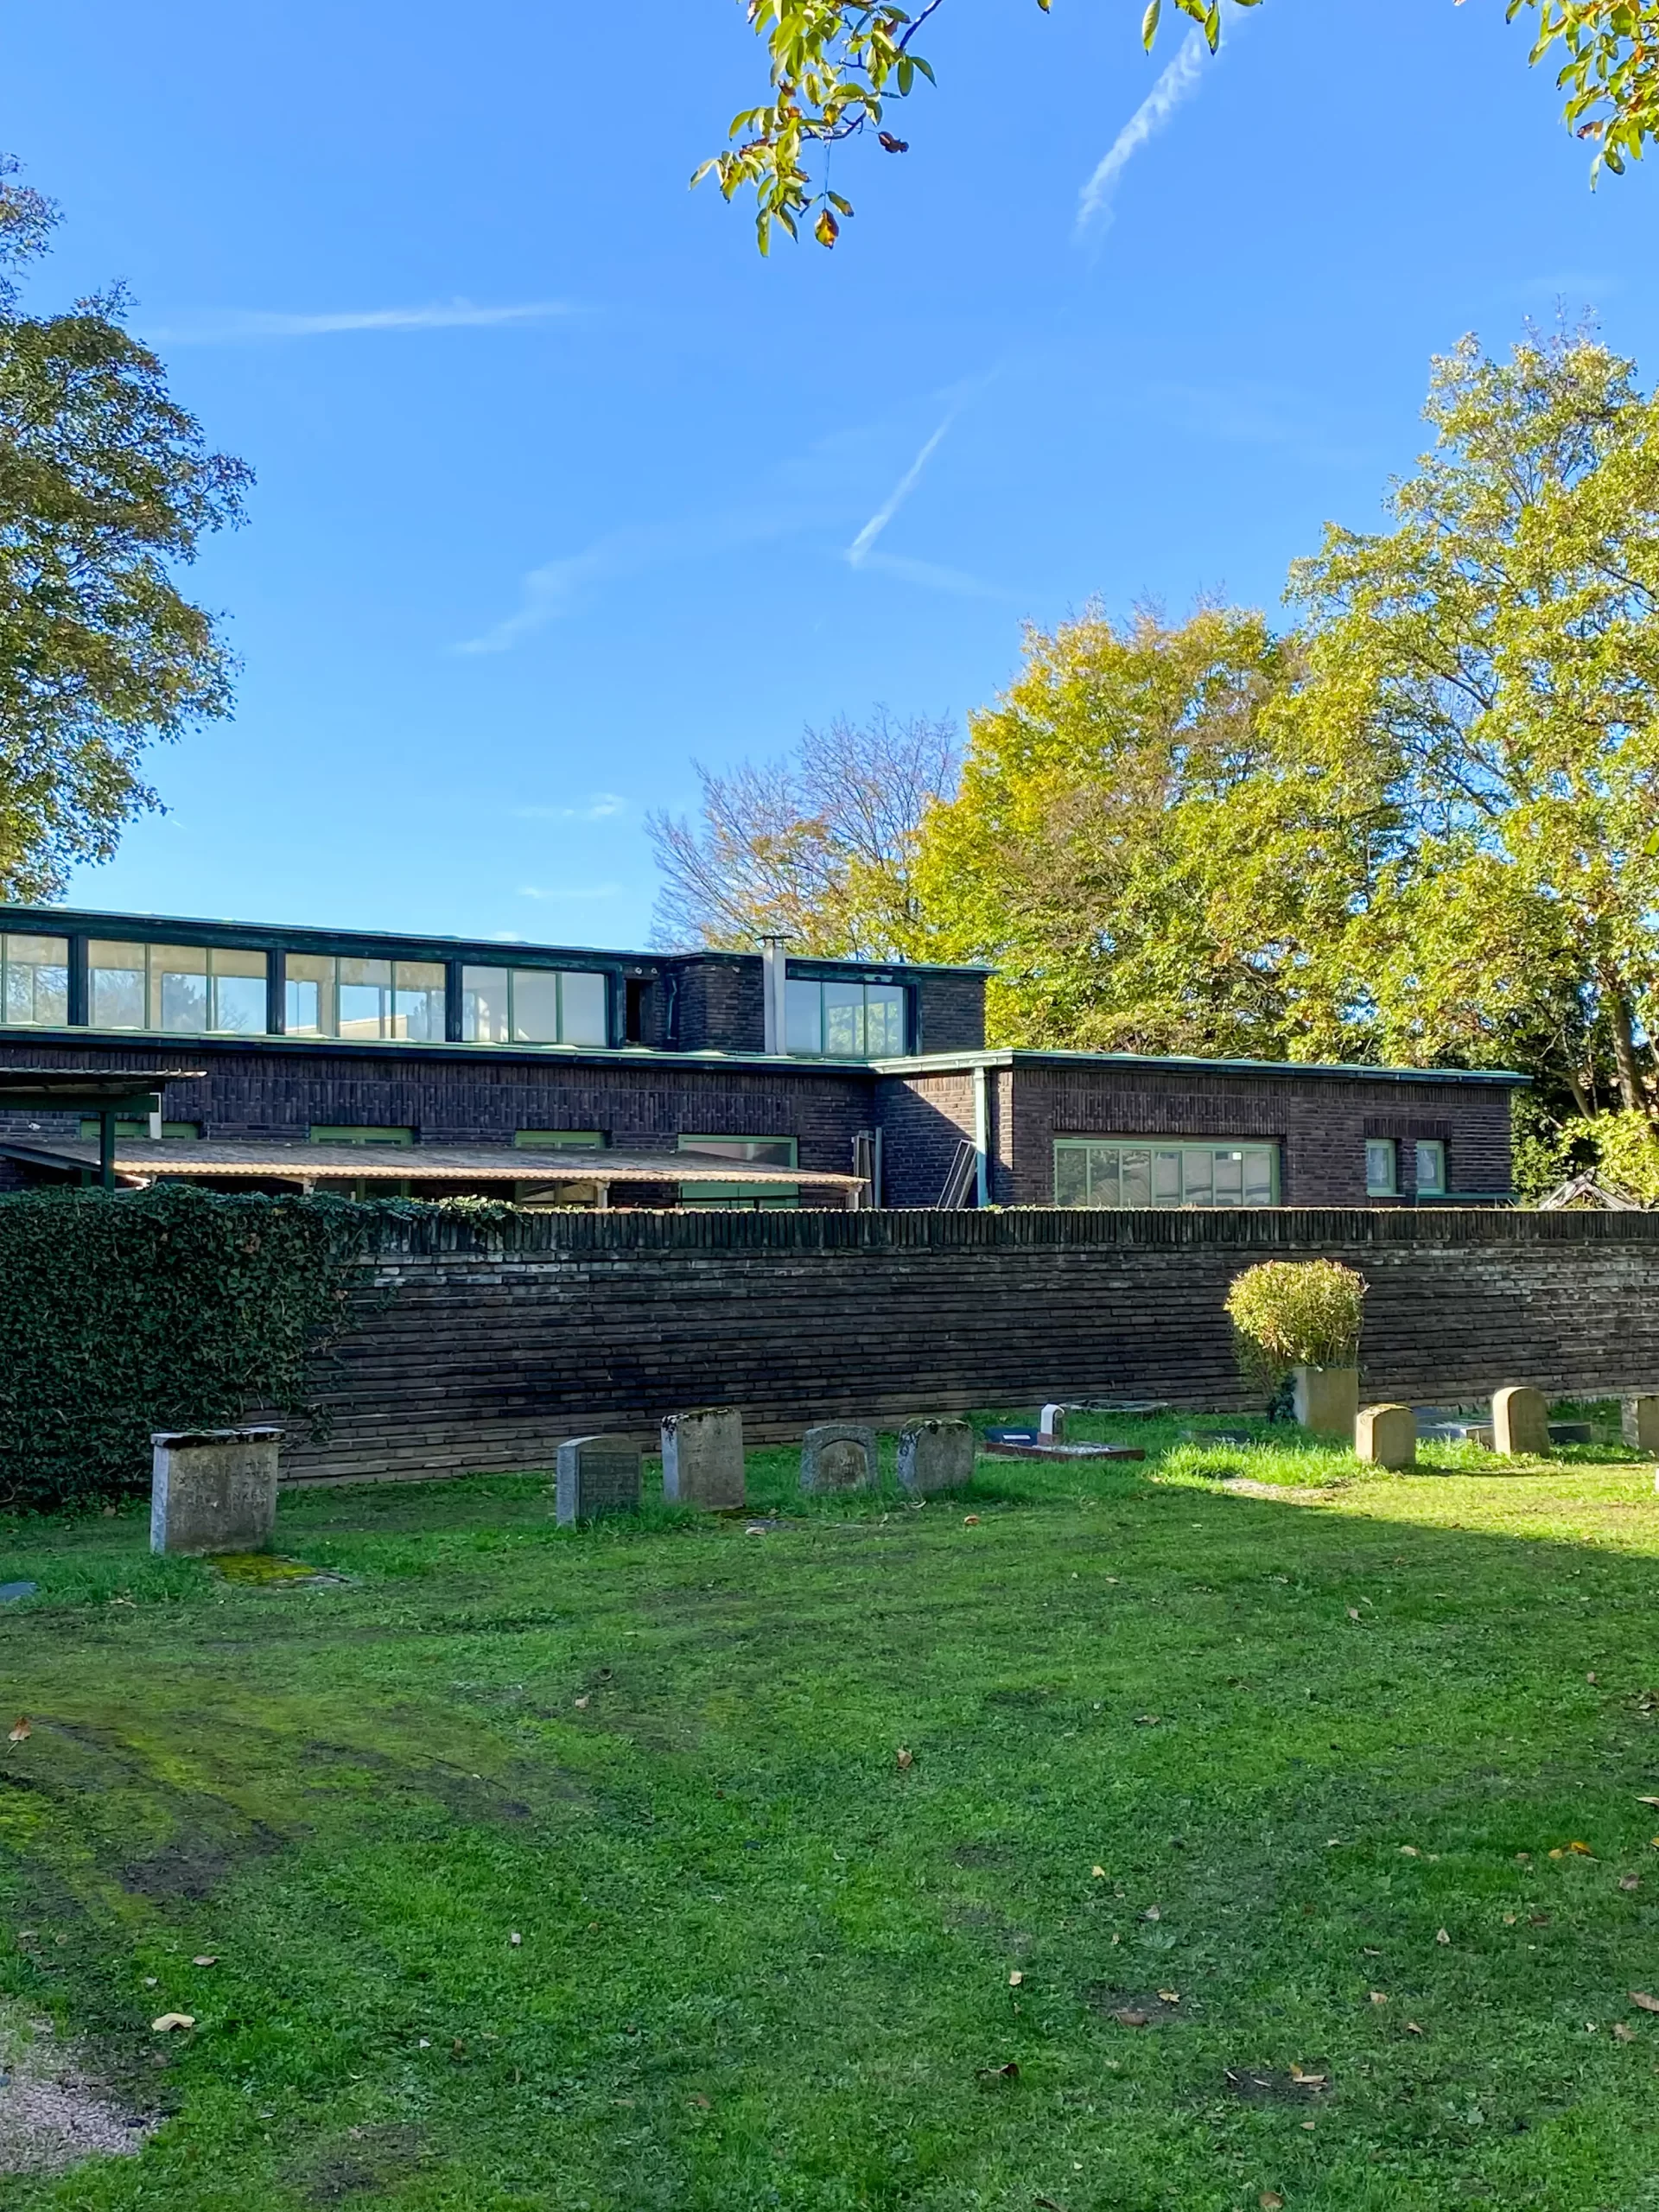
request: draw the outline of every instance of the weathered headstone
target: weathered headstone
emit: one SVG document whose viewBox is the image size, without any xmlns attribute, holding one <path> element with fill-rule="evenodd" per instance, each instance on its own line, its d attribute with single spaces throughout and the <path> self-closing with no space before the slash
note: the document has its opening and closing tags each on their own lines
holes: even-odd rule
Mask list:
<svg viewBox="0 0 1659 2212">
<path fill-rule="evenodd" d="M 1040 1440 L 1057 1443 L 1064 1440 L 1065 1436 L 1068 1408 L 1064 1403 L 1051 1403 L 1043 1406 L 1040 1412 L 1038 1433 Z"/>
<path fill-rule="evenodd" d="M 280 1427 L 263 1427 L 205 1431 L 152 1433 L 153 1459 L 150 1545 L 154 1553 L 194 1555 L 257 1550 L 270 1541 L 275 1527 Z"/>
<path fill-rule="evenodd" d="M 638 1512 L 641 1501 L 641 1450 L 637 1442 L 620 1436 L 593 1435 L 562 1441 L 557 1447 L 556 1467 L 556 1522 L 563 1527 L 607 1515 Z"/>
<path fill-rule="evenodd" d="M 803 1492 L 816 1494 L 851 1491 L 872 1487 L 876 1484 L 879 1466 L 876 1432 L 873 1427 L 852 1423 L 828 1423 L 808 1428 L 803 1438 L 800 1481 Z"/>
<path fill-rule="evenodd" d="M 1395 1470 L 1415 1465 L 1416 1422 L 1412 1408 L 1402 1403 L 1382 1403 L 1359 1408 L 1355 1424 L 1355 1453 L 1361 1461 Z"/>
<path fill-rule="evenodd" d="M 1547 1398 L 1541 1391 L 1520 1385 L 1500 1389 L 1492 1395 L 1493 1450 L 1500 1456 L 1543 1455 L 1549 1448 Z"/>
<path fill-rule="evenodd" d="M 742 1509 L 746 1501 L 742 1415 L 737 1408 L 701 1408 L 668 1416 L 661 1424 L 664 1500 L 711 1510 Z"/>
<path fill-rule="evenodd" d="M 1624 1442 L 1637 1449 L 1659 1458 L 1659 1395 L 1627 1395 L 1622 1402 L 1621 1423 Z"/>
<path fill-rule="evenodd" d="M 898 1446 L 898 1477 L 901 1486 L 913 1494 L 920 1496 L 964 1487 L 973 1478 L 976 1448 L 974 1433 L 967 1421 L 950 1418 L 927 1418 L 912 1421 L 900 1430 Z"/>
<path fill-rule="evenodd" d="M 1293 1371 L 1294 1418 L 1300 1425 L 1313 1433 L 1352 1439 L 1358 1411 L 1358 1375 L 1357 1368 L 1315 1368 L 1298 1365 Z"/>
</svg>

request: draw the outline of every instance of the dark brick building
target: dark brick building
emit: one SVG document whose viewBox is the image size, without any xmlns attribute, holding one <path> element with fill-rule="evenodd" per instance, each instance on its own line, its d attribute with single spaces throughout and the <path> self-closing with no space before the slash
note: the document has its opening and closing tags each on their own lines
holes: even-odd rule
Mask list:
<svg viewBox="0 0 1659 2212">
<path fill-rule="evenodd" d="M 984 1050 L 984 970 L 713 952 L 659 956 L 0 906 L 0 1080 L 29 1068 L 156 1078 L 156 1110 L 115 1130 L 121 1180 L 181 1174 L 219 1187 L 404 1189 L 416 1196 L 474 1192 L 575 1205 L 946 1205 L 1224 1206 L 1501 1203 L 1509 1197 L 1510 1074 Z M 85 1177 L 97 1163 L 99 1129 L 75 1116 L 33 1106 L 0 1110 L 0 1187 Z"/>
</svg>

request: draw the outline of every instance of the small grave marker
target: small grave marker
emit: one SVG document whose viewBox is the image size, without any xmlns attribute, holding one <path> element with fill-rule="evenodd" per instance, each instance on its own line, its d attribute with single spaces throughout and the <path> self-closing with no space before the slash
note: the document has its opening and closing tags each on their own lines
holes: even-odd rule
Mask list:
<svg viewBox="0 0 1659 2212">
<path fill-rule="evenodd" d="M 1355 1453 L 1362 1462 L 1396 1470 L 1415 1465 L 1416 1421 L 1411 1407 L 1399 1403 L 1382 1403 L 1360 1408 L 1355 1421 Z"/>
<path fill-rule="evenodd" d="M 269 1544 L 275 1527 L 280 1427 L 262 1427 L 207 1431 L 154 1433 L 150 1547 L 157 1554 L 194 1555 L 256 1551 Z"/>
<path fill-rule="evenodd" d="M 1547 1399 L 1541 1391 L 1521 1385 L 1500 1389 L 1492 1398 L 1493 1449 L 1501 1456 L 1546 1455 L 1550 1446 Z"/>
<path fill-rule="evenodd" d="M 809 1428 L 803 1438 L 800 1480 L 803 1491 L 812 1495 L 841 1492 L 875 1487 L 879 1466 L 876 1432 L 872 1427 L 850 1423 L 828 1423 Z"/>
<path fill-rule="evenodd" d="M 623 1437 L 596 1435 L 565 1440 L 557 1446 L 556 1520 L 562 1527 L 607 1515 L 637 1512 L 641 1503 L 640 1448 L 635 1441 Z"/>
<path fill-rule="evenodd" d="M 973 1432 L 968 1421 L 951 1418 L 926 1418 L 912 1421 L 900 1430 L 898 1451 L 898 1474 L 901 1487 L 919 1497 L 966 1486 L 973 1476 L 976 1446 Z"/>
<path fill-rule="evenodd" d="M 746 1502 L 742 1414 L 734 1407 L 696 1409 L 668 1416 L 661 1424 L 664 1500 L 710 1510 L 742 1510 Z"/>
</svg>

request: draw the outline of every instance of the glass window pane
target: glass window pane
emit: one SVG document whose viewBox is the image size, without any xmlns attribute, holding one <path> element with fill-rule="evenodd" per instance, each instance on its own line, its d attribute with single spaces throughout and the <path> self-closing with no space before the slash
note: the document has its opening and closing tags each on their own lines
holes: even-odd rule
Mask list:
<svg viewBox="0 0 1659 2212">
<path fill-rule="evenodd" d="M 11 1024 L 59 1025 L 67 1022 L 68 947 L 67 939 L 18 934 L 7 937 L 3 941 L 5 979 L 3 1006 L 0 1010 L 0 1020 Z"/>
<path fill-rule="evenodd" d="M 1212 1149 L 1207 1147 L 1203 1148 L 1193 1147 L 1185 1151 L 1183 1162 L 1185 1201 L 1188 1205 L 1208 1206 L 1214 1205 L 1214 1157 Z"/>
<path fill-rule="evenodd" d="M 95 1028 L 142 1029 L 145 1025 L 145 946 L 129 943 L 93 941 L 89 949 L 90 980 L 90 1023 Z"/>
<path fill-rule="evenodd" d="M 584 1149 L 604 1148 L 607 1141 L 603 1132 L 592 1130 L 576 1131 L 531 1128 L 521 1128 L 514 1133 L 513 1141 L 516 1147 L 529 1149 Z"/>
<path fill-rule="evenodd" d="M 391 963 L 387 961 L 342 957 L 338 963 L 338 1034 L 345 1039 L 373 1039 L 390 1035 L 392 1009 Z"/>
<path fill-rule="evenodd" d="M 1219 1207 L 1238 1206 L 1243 1202 L 1243 1160 L 1242 1152 L 1227 1149 L 1214 1153 L 1214 1204 Z"/>
<path fill-rule="evenodd" d="M 1419 1141 L 1416 1145 L 1416 1185 L 1419 1195 L 1442 1195 L 1446 1188 L 1445 1168 L 1445 1146 L 1442 1141 Z"/>
<path fill-rule="evenodd" d="M 826 982 L 823 984 L 824 1053 L 828 1056 L 863 1058 L 865 1051 L 864 999 L 863 986 Z"/>
<path fill-rule="evenodd" d="M 603 1047 L 609 1042 L 607 1016 L 607 978 L 600 973 L 566 972 L 562 980 L 561 1041 L 569 1044 Z"/>
<path fill-rule="evenodd" d="M 1178 1149 L 1155 1152 L 1153 1162 L 1153 1184 L 1154 1203 L 1159 1205 L 1179 1205 L 1182 1196 L 1181 1154 Z"/>
<path fill-rule="evenodd" d="M 442 963 L 399 962 L 395 963 L 393 1024 L 391 1034 L 406 1041 L 442 1042 L 445 1031 L 445 973 Z"/>
<path fill-rule="evenodd" d="M 1243 1163 L 1244 1203 L 1249 1205 L 1272 1205 L 1274 1199 L 1273 1174 L 1273 1154 L 1265 1148 L 1249 1148 L 1245 1151 Z"/>
<path fill-rule="evenodd" d="M 1054 1147 L 1054 1203 L 1060 1207 L 1084 1207 L 1089 1204 L 1088 1173 L 1088 1147 L 1079 1144 L 1057 1142 Z"/>
<path fill-rule="evenodd" d="M 557 973 L 546 970 L 516 970 L 512 976 L 512 1040 L 541 1043 L 558 1042 Z"/>
<path fill-rule="evenodd" d="M 462 972 L 461 1033 L 464 1040 L 498 1043 L 508 1042 L 511 1033 L 508 1013 L 508 970 L 484 966 L 467 966 Z"/>
<path fill-rule="evenodd" d="M 1122 1153 L 1122 1205 L 1126 1207 L 1148 1207 L 1152 1202 L 1150 1150 L 1126 1150 Z"/>
<path fill-rule="evenodd" d="M 900 1056 L 906 1050 L 904 1032 L 905 995 L 901 988 L 870 987 L 866 991 L 866 1038 L 869 1057 Z"/>
<path fill-rule="evenodd" d="M 1395 1147 L 1393 1140 L 1372 1140 L 1367 1141 L 1366 1151 L 1367 1192 L 1370 1195 L 1392 1195 L 1395 1190 Z"/>
<path fill-rule="evenodd" d="M 262 952 L 228 948 L 213 948 L 211 954 L 212 1006 L 211 1027 L 214 1032 L 248 1034 L 264 1033 L 267 1024 L 266 956 Z"/>
<path fill-rule="evenodd" d="M 1121 1189 L 1120 1154 L 1116 1147 L 1090 1146 L 1088 1152 L 1089 1165 L 1090 1205 L 1096 1207 L 1116 1208 L 1122 1203 Z"/>
<path fill-rule="evenodd" d="M 332 1035 L 336 1033 L 335 963 L 333 957 L 289 953 L 286 959 L 285 1029 L 291 1035 Z"/>
<path fill-rule="evenodd" d="M 149 1026 L 167 1031 L 200 1033 L 208 1027 L 207 953 L 204 949 L 153 944 L 149 949 Z"/>
<path fill-rule="evenodd" d="M 785 987 L 785 1050 L 791 1053 L 818 1055 L 823 1052 L 822 988 L 817 981 L 788 979 Z"/>
<path fill-rule="evenodd" d="M 798 1165 L 797 1140 L 792 1137 L 753 1138 L 681 1135 L 677 1141 L 677 1149 L 711 1154 L 719 1158 L 749 1161 L 772 1166 L 792 1166 Z"/>
</svg>

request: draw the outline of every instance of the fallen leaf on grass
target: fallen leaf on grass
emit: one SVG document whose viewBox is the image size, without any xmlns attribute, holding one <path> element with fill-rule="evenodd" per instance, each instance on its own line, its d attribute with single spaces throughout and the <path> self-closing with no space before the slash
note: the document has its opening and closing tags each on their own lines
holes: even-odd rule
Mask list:
<svg viewBox="0 0 1659 2212">
<path fill-rule="evenodd" d="M 1019 1986 L 1023 1983 L 1024 1976 L 1020 1970 L 1014 1970 L 1009 1973 L 1008 1979 L 1009 1986 Z"/>
<path fill-rule="evenodd" d="M 1400 1848 L 1400 1854 L 1415 1858 L 1421 1855 L 1417 1847 L 1408 1845 L 1402 1845 Z"/>
<path fill-rule="evenodd" d="M 1131 2007 L 1124 2007 L 1113 2012 L 1110 2017 L 1120 2024 L 1128 2028 L 1138 2029 L 1143 2028 L 1150 2024 L 1151 2016 L 1145 2012 Z"/>
<path fill-rule="evenodd" d="M 984 2068 L 976 2069 L 976 2079 L 988 2083 L 1001 2081 L 1015 2081 L 1019 2079 L 1020 2071 L 1018 2062 L 1009 2062 L 999 2067 Z"/>
<path fill-rule="evenodd" d="M 1135 1726 L 1152 1726 L 1160 1725 L 1160 1716 L 1150 1714 L 1145 1714 L 1136 1717 Z"/>
<path fill-rule="evenodd" d="M 967 1527 L 980 1525 L 980 1516 L 975 1514 L 965 1516 L 963 1526 Z"/>
<path fill-rule="evenodd" d="M 1283 2196 L 1274 2191 L 1263 2191 L 1259 2196 L 1258 2202 L 1262 2212 L 1281 2212 L 1285 2203 Z"/>
<path fill-rule="evenodd" d="M 1065 2208 L 1061 2207 L 1056 2201 L 1046 2196 L 1039 2196 L 1033 2198 L 1033 2206 L 1039 2209 L 1039 2212 L 1065 2212 Z"/>
<path fill-rule="evenodd" d="M 1641 1804 L 1650 1807 L 1659 1807 L 1659 1796 L 1638 1796 L 1636 1802 Z"/>
<path fill-rule="evenodd" d="M 1633 1874 L 1620 1878 L 1618 1886 L 1622 1891 L 1634 1891 L 1640 1887 L 1640 1878 Z"/>
<path fill-rule="evenodd" d="M 152 2021 L 152 2031 L 160 2033 L 192 2030 L 196 2024 L 194 2016 L 180 2012 L 168 2012 Z"/>
<path fill-rule="evenodd" d="M 29 1738 L 32 1732 L 30 1722 L 26 1715 L 21 1715 L 9 1733 L 9 1740 L 14 1745 L 22 1743 Z"/>
<path fill-rule="evenodd" d="M 1629 1993 L 1631 2002 L 1644 2012 L 1659 2015 L 1659 1999 L 1646 1993 L 1633 1991 Z"/>
<path fill-rule="evenodd" d="M 1179 1993 L 1173 1990 L 1161 1989 L 1157 1993 L 1161 2002 L 1173 2005 L 1180 2003 Z"/>
<path fill-rule="evenodd" d="M 1106 1878 L 1106 1870 L 1101 1865 L 1095 1865 L 1091 1870 L 1091 1878 L 1101 1879 Z"/>
<path fill-rule="evenodd" d="M 1552 1848 L 1548 1855 L 1553 1859 L 1561 1859 L 1569 1855 L 1578 1855 L 1592 1858 L 1596 1856 L 1586 1842 L 1574 1840 L 1564 1847 Z"/>
<path fill-rule="evenodd" d="M 1351 1606 L 1346 1609 L 1347 1617 L 1352 1621 L 1358 1622 L 1361 1618 L 1361 1615 L 1357 1608 Z"/>
<path fill-rule="evenodd" d="M 193 1965 L 199 1968 L 211 1968 L 218 1963 L 217 1955 L 199 1955 L 193 1959 Z"/>
<path fill-rule="evenodd" d="M 1405 2031 L 1416 2036 L 1422 2037 L 1425 2031 L 1415 2021 L 1408 2021 L 1405 2024 Z"/>
<path fill-rule="evenodd" d="M 896 1767 L 900 1770 L 909 1770 L 913 1763 L 913 1753 L 909 1748 L 900 1746 L 897 1749 L 895 1756 Z"/>
<path fill-rule="evenodd" d="M 575 1698 L 573 1701 L 576 1709 L 585 1709 L 588 1707 L 590 1700 L 590 1694 L 584 1694 Z"/>
<path fill-rule="evenodd" d="M 1503 1916 L 1503 1924 L 1510 1926 L 1516 1925 L 1517 1915 L 1511 1913 L 1507 1913 Z"/>
<path fill-rule="evenodd" d="M 687 2098 L 687 2103 L 705 2111 L 712 2109 L 710 2098 L 700 2093 L 696 2093 Z"/>
<path fill-rule="evenodd" d="M 1628 2024 L 1621 2021 L 1613 2024 L 1611 2032 L 1615 2039 L 1622 2043 L 1628 2044 L 1637 2041 L 1636 2031 Z"/>
<path fill-rule="evenodd" d="M 1160 1910 L 1157 1904 L 1153 1904 L 1139 1916 L 1142 1921 L 1157 1923 L 1161 1918 Z"/>
<path fill-rule="evenodd" d="M 522 1936 L 519 1931 L 514 1930 L 510 1933 L 509 1942 L 510 1947 L 518 1948 L 522 1946 Z"/>
<path fill-rule="evenodd" d="M 1437 1931 L 1436 1939 L 1437 1943 L 1443 1946 L 1449 1945 L 1452 1940 L 1447 1929 L 1443 1927 Z"/>
<path fill-rule="evenodd" d="M 1383 2005 L 1389 2002 L 1388 1993 L 1373 1990 L 1369 1993 L 1370 2001 L 1375 2005 Z"/>
</svg>

